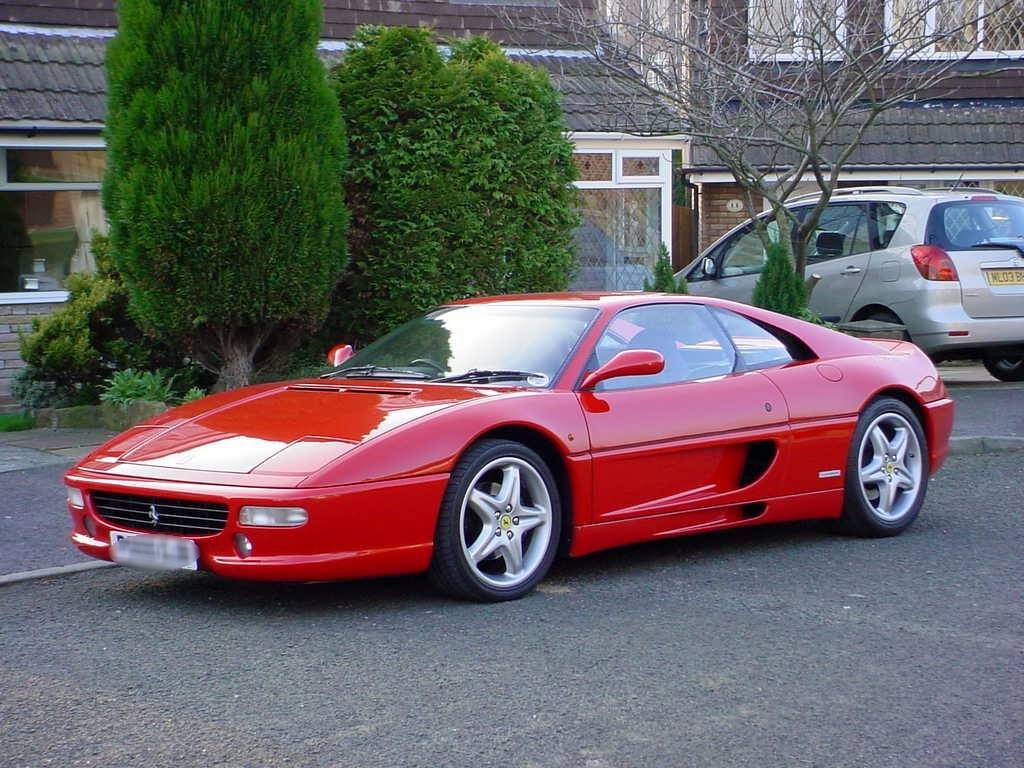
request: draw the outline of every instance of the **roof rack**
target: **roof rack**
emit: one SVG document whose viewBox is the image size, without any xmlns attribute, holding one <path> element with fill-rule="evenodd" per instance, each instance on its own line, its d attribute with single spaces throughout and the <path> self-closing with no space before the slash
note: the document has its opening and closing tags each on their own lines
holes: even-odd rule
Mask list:
<svg viewBox="0 0 1024 768">
<path fill-rule="evenodd" d="M 937 192 L 935 191 L 952 192 L 978 193 L 989 194 L 1006 194 L 995 189 L 979 187 L 955 186 L 948 186 L 946 187 L 930 187 L 923 190 L 925 192 Z"/>
<path fill-rule="evenodd" d="M 925 193 L 921 190 L 916 188 L 896 186 L 864 186 L 860 187 L 847 187 L 835 189 L 832 193 L 832 197 L 844 195 L 854 195 L 867 193 L 886 192 L 908 195 L 915 195 L 919 196 Z M 819 192 L 807 193 L 791 198 L 788 202 L 794 202 L 807 199 L 820 197 L 823 193 Z"/>
</svg>

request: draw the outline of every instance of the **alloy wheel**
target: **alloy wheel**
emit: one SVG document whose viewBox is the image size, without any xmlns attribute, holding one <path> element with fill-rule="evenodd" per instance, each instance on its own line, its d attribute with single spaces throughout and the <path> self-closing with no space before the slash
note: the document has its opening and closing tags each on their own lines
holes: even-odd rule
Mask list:
<svg viewBox="0 0 1024 768">
<path fill-rule="evenodd" d="M 920 445 L 915 431 L 907 419 L 897 413 L 887 412 L 874 419 L 864 434 L 859 451 L 859 471 L 861 491 L 866 502 L 878 519 L 888 522 L 898 521 L 911 510 L 920 492 L 922 484 L 923 465 Z"/>
<path fill-rule="evenodd" d="M 549 493 L 541 475 L 528 461 L 515 457 L 501 457 L 486 464 L 474 477 L 462 501 L 460 519 L 462 552 L 466 562 L 479 579 L 493 587 L 513 587 L 529 579 L 543 561 L 550 541 L 552 526 L 552 505 Z"/>
</svg>

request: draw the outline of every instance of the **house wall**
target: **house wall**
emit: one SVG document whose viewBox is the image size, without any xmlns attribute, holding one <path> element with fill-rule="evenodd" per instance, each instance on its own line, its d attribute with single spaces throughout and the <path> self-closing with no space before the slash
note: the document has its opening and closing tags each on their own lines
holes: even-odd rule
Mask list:
<svg viewBox="0 0 1024 768">
<path fill-rule="evenodd" d="M 720 184 L 706 184 L 701 187 L 699 198 L 699 220 L 700 224 L 699 249 L 703 250 L 724 234 L 749 218 L 745 207 L 737 212 L 730 211 L 727 206 L 729 200 L 742 200 L 742 192 L 740 187 L 733 183 L 722 183 Z M 755 209 L 760 210 L 763 204 L 759 195 L 755 200 Z"/>
<path fill-rule="evenodd" d="M 19 352 L 20 334 L 30 331 L 33 319 L 50 314 L 61 307 L 61 303 L 0 305 L 0 398 L 9 396 L 12 381 L 20 369 L 26 367 Z"/>
</svg>

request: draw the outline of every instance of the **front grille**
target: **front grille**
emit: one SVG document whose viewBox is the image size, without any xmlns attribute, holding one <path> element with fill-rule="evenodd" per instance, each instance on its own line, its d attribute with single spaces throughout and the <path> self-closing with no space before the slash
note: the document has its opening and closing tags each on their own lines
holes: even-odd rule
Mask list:
<svg viewBox="0 0 1024 768">
<path fill-rule="evenodd" d="M 228 508 L 226 504 L 203 501 L 193 501 L 121 494 L 93 491 L 90 495 L 95 512 L 101 519 L 117 525 L 142 531 L 192 535 L 207 535 L 223 531 L 227 520 Z"/>
</svg>

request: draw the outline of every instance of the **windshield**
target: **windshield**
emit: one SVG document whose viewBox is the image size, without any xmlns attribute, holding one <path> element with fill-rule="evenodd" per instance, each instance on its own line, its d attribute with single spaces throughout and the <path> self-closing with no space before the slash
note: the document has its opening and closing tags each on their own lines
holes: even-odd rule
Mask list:
<svg viewBox="0 0 1024 768">
<path fill-rule="evenodd" d="M 987 244 L 1024 239 L 1024 202 L 1004 199 L 977 199 L 936 205 L 929 219 L 927 243 L 939 245 L 947 250 L 964 250 Z"/>
<path fill-rule="evenodd" d="M 548 386 L 553 382 L 597 312 L 594 308 L 557 306 L 480 304 L 441 308 L 407 323 L 358 352 L 330 375 L 343 376 L 347 373 L 384 378 L 442 379 L 461 376 L 474 371 L 482 373 L 473 380 L 491 379 L 511 383 L 525 383 L 531 386 Z"/>
</svg>

